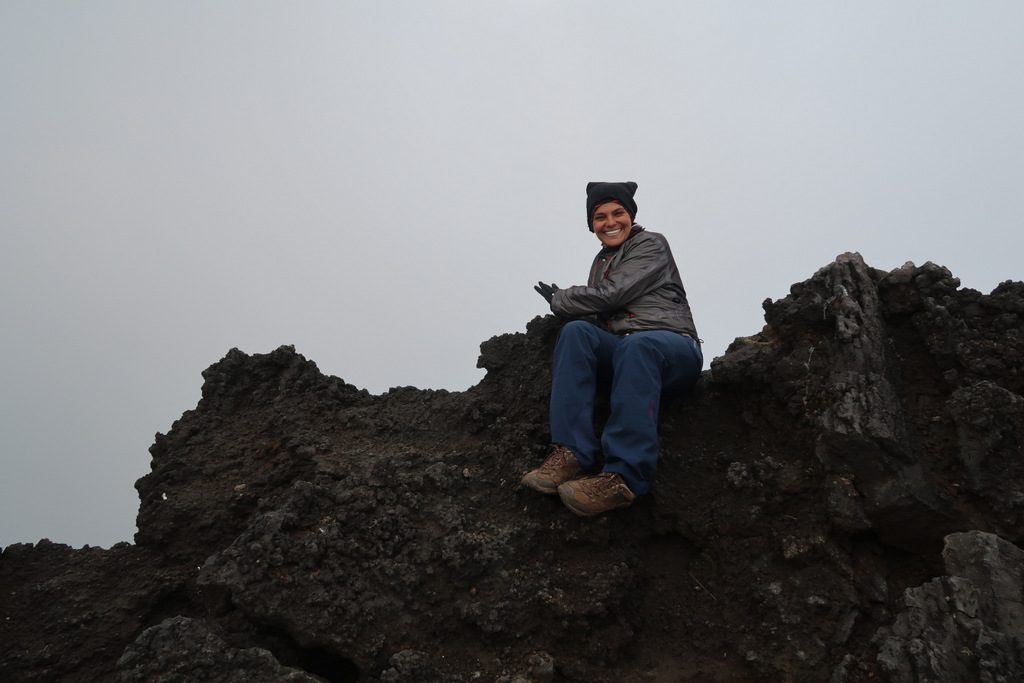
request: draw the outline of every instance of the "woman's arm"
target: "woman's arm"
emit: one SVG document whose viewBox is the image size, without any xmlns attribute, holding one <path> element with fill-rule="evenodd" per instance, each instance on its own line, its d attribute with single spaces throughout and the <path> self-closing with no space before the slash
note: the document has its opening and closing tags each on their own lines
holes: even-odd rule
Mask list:
<svg viewBox="0 0 1024 683">
<path fill-rule="evenodd" d="M 662 241 L 653 237 L 628 242 L 621 247 L 626 250 L 613 270 L 600 280 L 596 286 L 575 286 L 555 291 L 551 301 L 551 310 L 560 316 L 573 317 L 612 312 L 627 308 L 630 302 L 661 285 L 670 275 L 669 255 Z"/>
</svg>

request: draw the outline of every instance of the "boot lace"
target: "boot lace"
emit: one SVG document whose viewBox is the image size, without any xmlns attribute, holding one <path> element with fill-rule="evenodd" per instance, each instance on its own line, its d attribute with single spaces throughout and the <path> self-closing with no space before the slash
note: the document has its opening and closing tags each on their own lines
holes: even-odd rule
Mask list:
<svg viewBox="0 0 1024 683">
<path fill-rule="evenodd" d="M 587 488 L 589 493 L 595 496 L 612 493 L 624 485 L 619 474 L 612 472 L 602 472 L 582 480 L 579 483 Z"/>
<path fill-rule="evenodd" d="M 559 446 L 554 448 L 552 453 L 545 461 L 539 469 L 540 473 L 550 474 L 559 472 L 575 462 L 576 458 L 572 450 L 567 447 Z"/>
</svg>

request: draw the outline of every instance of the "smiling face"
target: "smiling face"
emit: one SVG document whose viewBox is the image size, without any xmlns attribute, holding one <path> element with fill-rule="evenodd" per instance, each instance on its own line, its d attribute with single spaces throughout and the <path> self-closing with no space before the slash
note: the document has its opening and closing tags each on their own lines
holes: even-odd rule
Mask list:
<svg viewBox="0 0 1024 683">
<path fill-rule="evenodd" d="M 632 224 L 632 219 L 624 207 L 616 201 L 609 201 L 598 205 L 595 209 L 592 222 L 595 233 L 601 243 L 608 247 L 616 247 L 622 244 L 629 236 Z"/>
</svg>

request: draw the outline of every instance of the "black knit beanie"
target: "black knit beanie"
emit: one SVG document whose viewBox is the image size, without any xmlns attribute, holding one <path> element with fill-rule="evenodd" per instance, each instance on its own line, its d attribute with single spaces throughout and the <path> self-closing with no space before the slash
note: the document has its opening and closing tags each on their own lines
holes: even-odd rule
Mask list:
<svg viewBox="0 0 1024 683">
<path fill-rule="evenodd" d="M 593 214 L 599 204 L 612 200 L 619 202 L 629 214 L 632 220 L 636 220 L 637 206 L 633 197 L 638 186 L 636 182 L 590 182 L 587 186 L 587 220 L 589 229 L 593 233 Z"/>
</svg>

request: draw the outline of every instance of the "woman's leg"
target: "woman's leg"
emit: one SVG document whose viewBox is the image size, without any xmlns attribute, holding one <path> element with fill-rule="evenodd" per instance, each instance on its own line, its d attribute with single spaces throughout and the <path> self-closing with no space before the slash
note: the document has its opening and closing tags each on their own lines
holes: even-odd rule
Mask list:
<svg viewBox="0 0 1024 683">
<path fill-rule="evenodd" d="M 616 347 L 622 339 L 590 323 L 582 321 L 571 321 L 564 326 L 557 341 L 553 357 L 550 409 L 550 426 L 553 443 L 566 446 L 573 450 L 585 471 L 589 471 L 596 465 L 601 446 L 594 432 L 593 414 L 597 375 L 600 368 L 609 367 Z"/>
<path fill-rule="evenodd" d="M 604 471 L 620 473 L 633 493 L 640 495 L 647 493 L 654 477 L 658 453 L 657 423 L 662 390 L 686 390 L 696 382 L 703 364 L 703 358 L 698 344 L 691 337 L 668 331 L 634 332 L 622 338 L 613 357 L 613 381 L 611 397 L 611 413 L 602 435 L 603 452 L 605 457 Z"/>
</svg>

